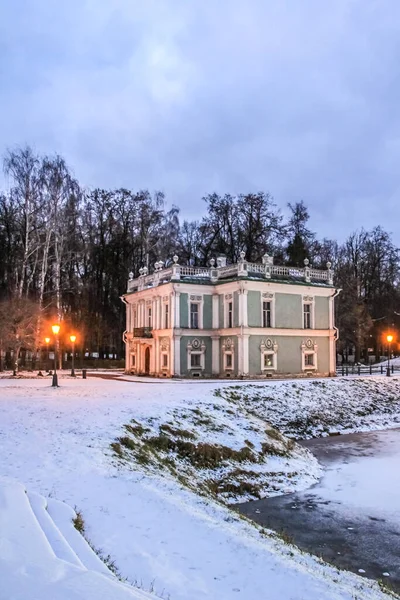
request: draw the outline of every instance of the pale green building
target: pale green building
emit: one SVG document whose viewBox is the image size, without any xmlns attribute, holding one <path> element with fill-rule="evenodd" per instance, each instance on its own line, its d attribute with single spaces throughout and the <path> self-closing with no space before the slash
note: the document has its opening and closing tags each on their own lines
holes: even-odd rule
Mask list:
<svg viewBox="0 0 400 600">
<path fill-rule="evenodd" d="M 180 266 L 176 255 L 171 266 L 164 268 L 163 262 L 157 262 L 153 273 L 149 275 L 146 268 L 141 269 L 137 280 L 130 276 L 127 293 L 121 298 L 126 305 L 126 329 L 124 336 L 126 347 L 126 372 L 161 377 L 263 378 L 267 377 L 317 374 L 326 376 L 335 374 L 337 328 L 334 324 L 334 298 L 340 293 L 333 285 L 333 273 L 329 262 L 325 271 L 311 268 L 306 260 L 304 268 L 273 265 L 273 257 L 265 255 L 261 264 L 246 261 L 243 254 L 237 264 L 228 265 L 222 256 L 208 268 Z"/>
</svg>

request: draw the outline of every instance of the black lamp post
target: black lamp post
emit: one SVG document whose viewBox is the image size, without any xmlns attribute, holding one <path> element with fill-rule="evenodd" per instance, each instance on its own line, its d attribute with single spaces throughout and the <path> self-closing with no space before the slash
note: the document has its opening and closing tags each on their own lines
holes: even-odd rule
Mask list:
<svg viewBox="0 0 400 600">
<path fill-rule="evenodd" d="M 393 340 L 393 336 L 391 335 L 387 335 L 388 349 L 388 362 L 386 375 L 389 377 L 391 376 L 390 367 L 390 348 L 391 343 Z"/>
<path fill-rule="evenodd" d="M 54 371 L 52 381 L 52 387 L 58 387 L 57 365 L 57 343 L 58 339 L 57 337 L 59 333 L 60 329 L 60 325 L 56 324 L 52 325 L 52 329 L 54 336 L 55 343 L 54 352 Z"/>
</svg>

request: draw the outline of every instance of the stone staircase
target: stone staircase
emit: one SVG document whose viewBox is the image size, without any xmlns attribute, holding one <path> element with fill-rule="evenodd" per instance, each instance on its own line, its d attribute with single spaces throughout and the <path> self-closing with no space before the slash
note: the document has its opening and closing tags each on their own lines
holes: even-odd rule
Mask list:
<svg viewBox="0 0 400 600">
<path fill-rule="evenodd" d="M 72 521 L 76 514 L 70 506 L 53 499 L 46 499 L 38 494 L 26 491 L 23 485 L 17 482 L 0 478 L 0 600 L 156 600 L 153 595 L 120 582 L 90 547 L 82 536 L 74 527 Z"/>
</svg>

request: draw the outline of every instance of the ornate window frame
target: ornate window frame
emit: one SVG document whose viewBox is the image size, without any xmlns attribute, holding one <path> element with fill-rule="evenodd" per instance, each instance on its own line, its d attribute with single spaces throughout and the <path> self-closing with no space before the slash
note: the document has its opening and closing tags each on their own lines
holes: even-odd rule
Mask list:
<svg viewBox="0 0 400 600">
<path fill-rule="evenodd" d="M 171 317 L 170 298 L 167 294 L 166 296 L 164 296 L 162 300 L 161 329 L 169 329 L 171 324 Z M 167 317 L 168 315 L 168 321 L 166 324 Z M 168 327 L 164 327 L 167 323 Z"/>
<path fill-rule="evenodd" d="M 232 293 L 228 293 L 224 295 L 224 328 L 227 329 L 232 329 L 234 326 L 234 294 Z M 229 322 L 229 313 L 228 306 L 229 308 L 229 303 L 232 303 L 232 324 L 230 327 Z"/>
<path fill-rule="evenodd" d="M 315 341 L 309 338 L 302 342 L 301 346 L 302 360 L 302 371 L 308 372 L 313 371 L 318 371 L 318 345 Z M 306 355 L 313 355 L 313 365 L 306 365 Z"/>
<path fill-rule="evenodd" d="M 192 371 L 205 370 L 205 356 L 206 346 L 204 341 L 197 338 L 193 338 L 190 342 L 190 339 L 187 344 L 187 368 L 189 372 Z M 193 354 L 200 355 L 200 367 L 192 367 L 191 362 L 191 357 Z"/>
<path fill-rule="evenodd" d="M 315 329 L 315 301 L 314 297 L 309 295 L 305 295 L 302 299 L 302 328 L 306 330 L 313 329 Z M 305 314 L 304 309 L 305 305 L 310 305 L 310 319 L 311 323 L 310 324 L 310 328 L 306 328 L 304 324 L 304 316 Z"/>
<path fill-rule="evenodd" d="M 203 329 L 203 311 L 204 299 L 203 295 L 192 294 L 188 294 L 188 328 L 191 329 L 198 330 L 191 327 L 191 304 L 198 304 L 198 329 Z"/>
<path fill-rule="evenodd" d="M 147 299 L 149 300 L 146 300 L 145 311 L 145 323 L 144 327 L 153 328 L 154 320 L 154 316 L 153 303 L 151 299 Z"/>
<path fill-rule="evenodd" d="M 261 295 L 260 311 L 261 319 L 260 324 L 261 322 L 261 327 L 264 328 L 263 321 L 263 306 L 264 302 L 270 302 L 271 304 L 271 326 L 269 327 L 265 327 L 265 329 L 270 329 L 275 328 L 275 294 L 270 292 L 262 292 Z"/>
<path fill-rule="evenodd" d="M 163 337 L 165 338 L 161 338 L 160 343 L 160 371 L 165 371 L 169 369 L 170 357 L 169 358 L 170 352 L 170 343 L 169 338 Z M 162 364 L 164 363 L 164 357 L 167 357 L 166 361 L 166 365 Z"/>
<path fill-rule="evenodd" d="M 230 337 L 223 339 L 222 347 L 223 365 L 223 370 L 231 372 L 234 371 L 235 359 L 235 351 L 234 340 Z M 227 356 L 231 356 L 231 366 L 228 366 L 227 361 L 228 363 Z"/>
<path fill-rule="evenodd" d="M 261 372 L 270 371 L 276 371 L 277 369 L 278 345 L 276 341 L 269 338 L 265 338 L 267 339 L 263 339 L 260 345 L 261 355 Z M 265 355 L 272 355 L 273 359 L 272 358 L 273 363 L 272 366 L 265 366 Z"/>
</svg>

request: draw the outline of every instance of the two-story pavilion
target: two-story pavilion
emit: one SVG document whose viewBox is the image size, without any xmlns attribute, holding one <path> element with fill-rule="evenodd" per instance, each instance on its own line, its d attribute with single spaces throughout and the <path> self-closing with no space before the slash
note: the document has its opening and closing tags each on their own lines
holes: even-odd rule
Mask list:
<svg viewBox="0 0 400 600">
<path fill-rule="evenodd" d="M 148 275 L 147 268 L 140 269 L 140 276 L 136 279 L 130 274 L 127 292 L 122 298 L 126 305 L 126 329 L 124 336 L 126 347 L 126 372 L 161 377 L 262 377 L 317 374 L 334 376 L 335 368 L 337 330 L 334 325 L 334 299 L 339 291 L 333 285 L 333 272 L 329 262 L 325 271 L 311 268 L 306 259 L 304 268 L 273 265 L 273 257 L 265 255 L 261 263 L 246 262 L 243 252 L 237 264 L 227 265 L 225 258 L 220 257 L 207 268 L 179 265 L 177 256 L 173 256 L 173 264 L 165 269 L 162 262 L 157 262 L 153 273 Z"/>
</svg>

